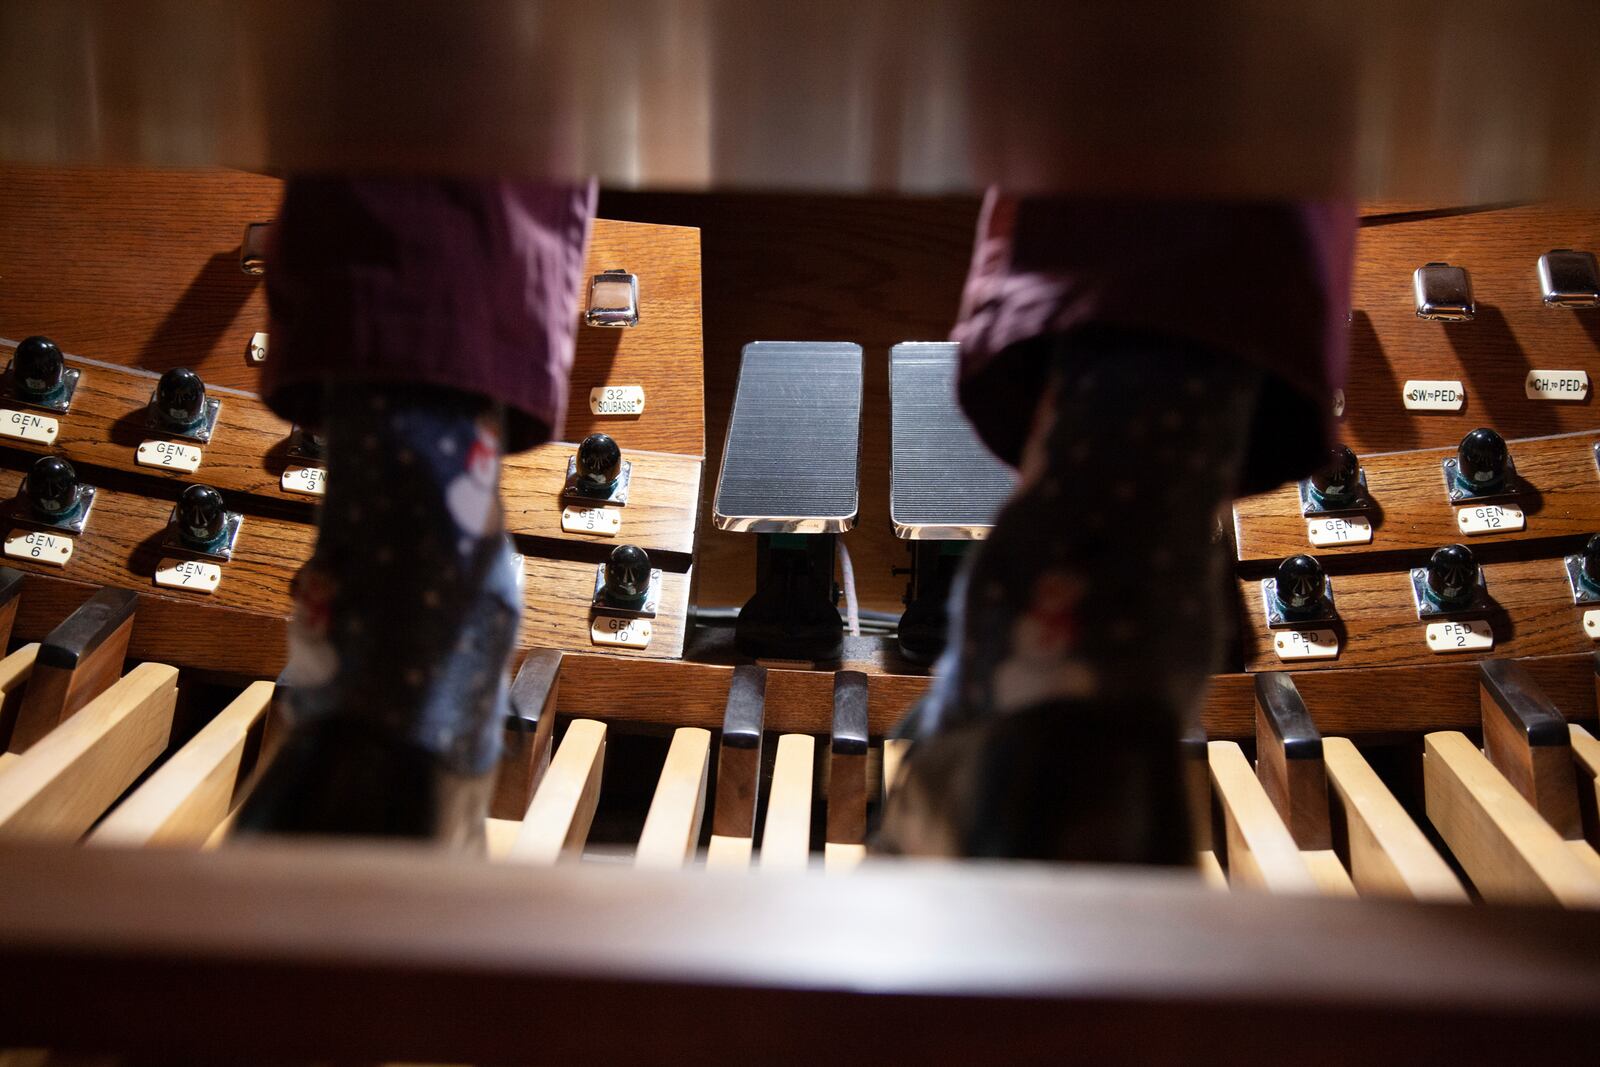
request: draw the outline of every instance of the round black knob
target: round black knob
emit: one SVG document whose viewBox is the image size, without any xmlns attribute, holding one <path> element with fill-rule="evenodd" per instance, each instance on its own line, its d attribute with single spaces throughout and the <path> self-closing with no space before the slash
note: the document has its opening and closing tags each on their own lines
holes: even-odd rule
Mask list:
<svg viewBox="0 0 1600 1067">
<path fill-rule="evenodd" d="M 1494 490 L 1504 483 L 1509 464 L 1509 450 L 1503 437 L 1492 428 L 1480 427 L 1469 432 L 1459 444 L 1457 460 L 1459 476 L 1468 488 L 1480 491 Z"/>
<path fill-rule="evenodd" d="M 18 344 L 13 359 L 13 381 L 19 395 L 36 398 L 46 396 L 60 386 L 64 372 L 63 356 L 57 345 L 45 336 L 30 336 Z"/>
<path fill-rule="evenodd" d="M 613 550 L 606 563 L 604 593 L 608 600 L 621 604 L 635 604 L 643 601 L 648 593 L 651 569 L 648 555 L 642 548 L 632 545 L 620 545 Z"/>
<path fill-rule="evenodd" d="M 1471 601 L 1478 582 L 1479 567 L 1471 550 L 1464 545 L 1456 544 L 1437 549 L 1430 558 L 1426 570 L 1427 588 L 1432 597 L 1444 606 L 1463 605 Z"/>
<path fill-rule="evenodd" d="M 613 438 L 603 433 L 594 433 L 586 437 L 579 445 L 576 462 L 576 472 L 580 489 L 596 493 L 604 493 L 613 485 L 621 472 L 622 462 L 622 451 Z"/>
<path fill-rule="evenodd" d="M 191 426 L 201 418 L 205 411 L 206 393 L 204 383 L 197 373 L 187 368 L 172 368 L 164 373 L 156 386 L 154 402 L 158 415 L 170 425 L 181 428 Z"/>
<path fill-rule="evenodd" d="M 78 480 L 74 469 L 68 461 L 56 456 L 44 456 L 37 460 L 30 470 L 25 482 L 25 494 L 30 505 L 39 514 L 50 517 L 62 516 L 71 511 L 77 502 Z"/>
<path fill-rule="evenodd" d="M 1311 476 L 1312 486 L 1323 499 L 1331 503 L 1339 503 L 1351 501 L 1358 495 L 1360 486 L 1359 478 L 1360 466 L 1357 456 L 1348 446 L 1339 445 L 1331 449 L 1327 464 Z"/>
<path fill-rule="evenodd" d="M 180 535 L 185 540 L 198 545 L 208 545 L 221 537 L 225 529 L 226 513 L 223 497 L 219 491 L 207 485 L 191 485 L 184 490 L 178 500 L 176 514 Z"/>
<path fill-rule="evenodd" d="M 1304 614 L 1315 610 L 1322 604 L 1326 587 L 1326 575 L 1320 563 L 1312 556 L 1301 554 L 1283 559 L 1276 572 L 1276 594 L 1282 608 L 1289 614 Z"/>
<path fill-rule="evenodd" d="M 1600 589 L 1600 534 L 1595 534 L 1590 537 L 1583 549 L 1581 563 L 1581 573 L 1584 581 Z"/>
</svg>

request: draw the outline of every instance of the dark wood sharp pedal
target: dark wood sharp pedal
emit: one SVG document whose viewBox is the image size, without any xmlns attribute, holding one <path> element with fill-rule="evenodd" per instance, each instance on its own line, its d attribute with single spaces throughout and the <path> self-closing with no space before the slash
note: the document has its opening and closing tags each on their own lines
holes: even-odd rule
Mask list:
<svg viewBox="0 0 1600 1067">
<path fill-rule="evenodd" d="M 835 675 L 828 772 L 827 815 L 824 859 L 828 870 L 846 870 L 860 862 L 865 852 L 867 820 L 868 687 L 866 674 L 846 670 Z"/>
<path fill-rule="evenodd" d="M 1480 663 L 1483 746 L 1488 760 L 1566 841 L 1583 837 L 1577 791 L 1578 784 L 1567 722 L 1520 663 L 1508 659 Z"/>
<path fill-rule="evenodd" d="M 562 652 L 535 648 L 526 655 L 513 680 L 509 692 L 511 707 L 504 730 L 504 747 L 490 808 L 491 818 L 511 820 L 522 819 L 549 765 Z"/>
<path fill-rule="evenodd" d="M 707 866 L 741 867 L 749 864 L 755 827 L 755 817 L 759 794 L 761 755 L 767 670 L 756 665 L 743 665 L 733 670 L 727 695 L 718 755 L 712 834 L 707 855 Z"/>
<path fill-rule="evenodd" d="M 41 644 L 7 750 L 22 753 L 117 680 L 121 673 L 133 626 L 137 594 L 125 589 L 101 589 L 46 637 Z"/>
</svg>

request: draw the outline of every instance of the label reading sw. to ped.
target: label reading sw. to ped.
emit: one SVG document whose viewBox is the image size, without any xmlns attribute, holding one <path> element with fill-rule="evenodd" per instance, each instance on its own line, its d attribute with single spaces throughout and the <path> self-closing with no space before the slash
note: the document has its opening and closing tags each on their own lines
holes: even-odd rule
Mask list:
<svg viewBox="0 0 1600 1067">
<path fill-rule="evenodd" d="M 58 436 L 59 428 L 58 420 L 39 414 L 9 409 L 0 409 L 0 436 L 18 440 L 49 445 L 53 444 Z"/>
<path fill-rule="evenodd" d="M 1581 370 L 1543 370 L 1535 369 L 1529 371 L 1525 380 L 1525 398 L 1532 400 L 1559 400 L 1580 401 L 1586 398 L 1589 387 L 1588 372 Z"/>
<path fill-rule="evenodd" d="M 1462 381 L 1457 380 L 1407 380 L 1403 385 L 1403 402 L 1406 409 L 1417 411 L 1461 411 L 1466 395 Z"/>
</svg>

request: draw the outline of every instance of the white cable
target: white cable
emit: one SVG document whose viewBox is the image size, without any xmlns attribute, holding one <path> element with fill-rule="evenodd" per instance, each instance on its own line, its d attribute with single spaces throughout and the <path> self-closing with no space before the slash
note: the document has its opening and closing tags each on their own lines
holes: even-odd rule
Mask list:
<svg viewBox="0 0 1600 1067">
<path fill-rule="evenodd" d="M 851 636 L 861 636 L 858 604 L 853 569 L 850 556 L 842 538 L 838 538 L 837 542 L 846 606 L 846 617 L 848 632 Z"/>
</svg>

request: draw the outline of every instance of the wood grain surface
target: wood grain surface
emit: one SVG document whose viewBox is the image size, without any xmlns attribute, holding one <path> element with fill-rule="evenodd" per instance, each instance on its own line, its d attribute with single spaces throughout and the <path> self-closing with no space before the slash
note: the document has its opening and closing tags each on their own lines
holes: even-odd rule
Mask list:
<svg viewBox="0 0 1600 1067">
<path fill-rule="evenodd" d="M 1465 536 L 1458 526 L 1457 507 L 1449 504 L 1441 462 L 1456 455 L 1455 447 L 1360 456 L 1374 510 L 1367 513 L 1374 529 L 1371 544 L 1311 547 L 1294 484 L 1235 502 L 1234 523 L 1237 559 L 1242 562 L 1264 562 L 1303 552 L 1328 558 L 1423 550 L 1459 542 L 1473 546 L 1506 541 L 1538 541 L 1600 533 L 1600 473 L 1593 449 L 1600 435 L 1584 432 L 1544 438 L 1508 441 L 1521 489 L 1519 494 L 1484 502 L 1492 504 L 1514 503 L 1525 512 L 1526 524 L 1522 531 Z"/>
<path fill-rule="evenodd" d="M 149 170 L 4 164 L 0 174 L 0 335 L 14 341 L 35 333 L 50 336 L 70 354 L 158 372 L 176 366 L 190 366 L 210 383 L 257 392 L 261 371 L 245 354 L 255 331 L 270 331 L 263 278 L 242 273 L 238 258 L 245 226 L 275 217 L 283 184 L 275 178 L 231 170 Z M 702 456 L 705 437 L 701 358 L 699 235 L 691 229 L 597 221 L 591 237 L 576 318 L 588 300 L 587 276 L 618 266 L 640 277 L 641 323 L 631 330 L 578 327 L 577 365 L 572 376 L 568 423 L 558 436 L 579 438 L 597 427 L 613 434 L 626 447 Z M 644 385 L 646 410 L 637 418 L 596 417 L 588 410 L 589 389 L 606 384 Z"/>
<path fill-rule="evenodd" d="M 1495 645 L 1491 651 L 1442 654 L 1431 653 L 1424 634 L 1427 623 L 1417 617 L 1407 570 L 1401 569 L 1339 575 L 1331 579 L 1340 621 L 1332 627 L 1342 638 L 1338 659 L 1283 662 L 1273 653 L 1273 639 L 1265 624 L 1260 581 L 1240 578 L 1238 585 L 1243 603 L 1242 630 L 1247 671 L 1290 669 L 1301 673 L 1350 667 L 1429 663 L 1446 658 L 1482 659 L 1553 655 L 1595 649 L 1595 643 L 1581 627 L 1582 609 L 1573 605 L 1566 575 L 1559 557 L 1482 563 L 1491 608 L 1485 616 L 1494 631 Z"/>
<path fill-rule="evenodd" d="M 1600 428 L 1595 388 L 1600 385 L 1600 310 L 1548 310 L 1542 303 L 1537 277 L 1537 257 L 1556 248 L 1600 251 L 1600 211 L 1541 204 L 1474 213 L 1397 215 L 1385 224 L 1362 227 L 1358 236 L 1353 286 L 1349 368 L 1342 432 L 1346 442 L 1362 453 L 1454 445 L 1466 431 L 1481 425 L 1492 425 L 1509 439 Z M 1478 310 L 1474 322 L 1450 324 L 1420 320 L 1416 316 L 1411 273 L 1433 260 L 1467 268 Z M 1527 400 L 1522 387 L 1529 369 L 1586 370 L 1592 383 L 1589 397 L 1581 402 Z M 1460 413 L 1407 412 L 1401 400 L 1403 382 L 1413 379 L 1459 380 L 1465 385 L 1466 401 Z"/>
<path fill-rule="evenodd" d="M 153 590 L 155 569 L 169 553 L 161 547 L 172 508 L 172 500 L 100 487 L 85 534 L 75 539 L 74 554 L 64 568 L 49 567 L 31 560 L 7 560 L 26 573 L 61 576 L 96 587 L 117 586 L 148 594 Z M 158 598 L 196 608 L 217 607 L 284 620 L 290 615 L 290 582 L 312 551 L 315 531 L 309 525 L 268 514 L 245 515 L 232 561 L 222 564 L 222 582 L 208 595 L 161 587 Z M 550 559 L 529 555 L 524 560 L 524 608 L 518 647 L 592 648 L 589 625 L 597 561 Z M 663 568 L 661 606 L 650 647 L 630 655 L 681 656 L 692 570 Z M 271 651 L 282 647 L 246 641 L 237 654 L 261 656 L 262 667 L 249 673 L 270 674 Z M 23 475 L 16 470 L 0 467 L 0 499 L 15 497 Z M 180 635 L 204 631 L 203 623 L 185 618 L 186 607 L 171 608 Z M 34 612 L 21 608 L 22 623 L 16 632 L 34 634 Z M 147 621 L 135 631 L 163 624 Z"/>
<path fill-rule="evenodd" d="M 150 484 L 203 482 L 227 492 L 247 493 L 287 504 L 286 514 L 310 522 L 315 498 L 283 491 L 280 478 L 287 465 L 309 465 L 289 457 L 291 425 L 273 414 L 258 398 L 230 393 L 216 397 L 222 403 L 211 441 L 204 445 L 200 468 L 192 472 L 137 465 L 134 457 L 141 441 L 174 439 L 147 426 L 147 408 L 155 382 L 142 374 L 68 361 L 82 371 L 70 413 L 58 416 L 59 434 L 53 447 L 5 438 L 0 453 L 58 454 L 77 464 L 127 472 Z M 570 543 L 630 543 L 687 557 L 693 553 L 701 464 L 695 457 L 632 449 L 624 450 L 633 471 L 623 527 L 615 539 L 567 532 L 561 528 L 562 490 L 575 444 L 555 442 L 507 458 L 501 475 L 508 532 L 528 537 Z"/>
</svg>

